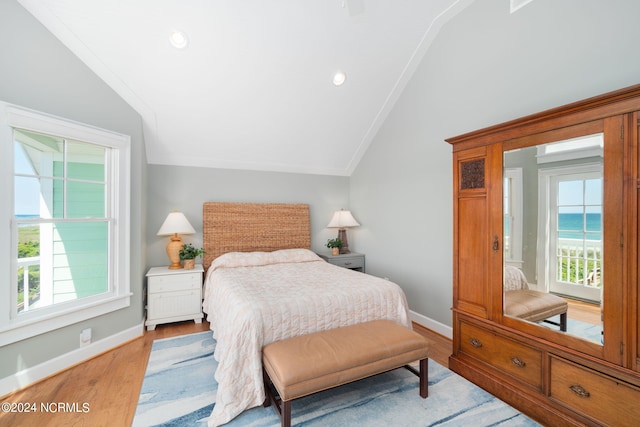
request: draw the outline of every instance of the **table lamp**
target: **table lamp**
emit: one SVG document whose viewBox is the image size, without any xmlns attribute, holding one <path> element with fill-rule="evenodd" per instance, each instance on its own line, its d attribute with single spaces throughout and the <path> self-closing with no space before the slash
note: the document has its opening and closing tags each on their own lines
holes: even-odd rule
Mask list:
<svg viewBox="0 0 640 427">
<path fill-rule="evenodd" d="M 351 253 L 348 247 L 348 243 L 347 239 L 346 228 L 360 226 L 360 225 L 354 218 L 349 210 L 340 209 L 340 211 L 336 211 L 327 227 L 330 228 L 338 228 L 338 238 L 342 241 L 343 245 L 340 249 L 339 254 L 347 254 Z"/>
<path fill-rule="evenodd" d="M 168 269 L 181 269 L 179 252 L 183 245 L 180 234 L 195 234 L 195 230 L 191 225 L 182 212 L 174 211 L 168 215 L 157 234 L 157 235 L 162 236 L 170 235 L 171 239 L 166 247 L 166 251 L 171 263 Z"/>
</svg>

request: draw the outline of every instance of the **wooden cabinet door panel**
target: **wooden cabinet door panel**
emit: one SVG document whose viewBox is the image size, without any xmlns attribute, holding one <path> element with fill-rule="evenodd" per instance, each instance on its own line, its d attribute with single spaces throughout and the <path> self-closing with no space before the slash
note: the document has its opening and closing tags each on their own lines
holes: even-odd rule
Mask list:
<svg viewBox="0 0 640 427">
<path fill-rule="evenodd" d="M 460 198 L 458 206 L 459 214 L 466 231 L 457 242 L 458 250 L 457 274 L 458 280 L 458 308 L 483 317 L 487 318 L 487 300 L 488 278 L 486 266 L 487 248 L 488 250 L 487 233 L 486 206 L 487 202 L 485 197 L 473 197 L 471 198 Z"/>
</svg>

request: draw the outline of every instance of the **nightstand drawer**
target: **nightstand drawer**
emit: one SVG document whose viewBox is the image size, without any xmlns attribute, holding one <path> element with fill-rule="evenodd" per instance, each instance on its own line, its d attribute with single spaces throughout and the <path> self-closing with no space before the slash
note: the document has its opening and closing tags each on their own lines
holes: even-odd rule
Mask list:
<svg viewBox="0 0 640 427">
<path fill-rule="evenodd" d="M 334 258 L 329 261 L 332 264 L 342 267 L 352 269 L 360 268 L 364 268 L 364 258 L 360 256 L 356 257 L 349 257 L 346 256 L 338 258 Z"/>
<path fill-rule="evenodd" d="M 365 273 L 365 255 L 358 253 L 352 252 L 350 254 L 336 255 L 318 254 L 320 257 L 330 264 L 349 269 L 355 270 L 361 272 Z"/>
<path fill-rule="evenodd" d="M 149 319 L 169 318 L 179 316 L 185 316 L 200 315 L 201 305 L 200 292 L 193 290 L 189 291 L 185 291 L 166 293 L 160 293 L 149 296 L 148 315 Z"/>
<path fill-rule="evenodd" d="M 193 289 L 198 289 L 201 285 L 201 281 L 202 273 L 190 273 L 188 274 L 158 276 L 153 276 L 148 278 L 148 293 L 170 292 L 175 291 L 181 291 Z"/>
</svg>

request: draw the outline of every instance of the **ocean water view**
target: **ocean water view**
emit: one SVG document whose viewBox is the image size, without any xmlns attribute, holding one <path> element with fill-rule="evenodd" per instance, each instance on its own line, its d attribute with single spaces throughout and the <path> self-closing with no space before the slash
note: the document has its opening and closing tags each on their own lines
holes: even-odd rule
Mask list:
<svg viewBox="0 0 640 427">
<path fill-rule="evenodd" d="M 602 228 L 601 213 L 588 213 L 584 215 L 581 213 L 562 213 L 558 215 L 559 238 L 577 238 L 582 239 L 582 235 L 583 231 L 586 231 L 585 239 L 589 240 L 602 240 Z"/>
<path fill-rule="evenodd" d="M 16 214 L 15 217 L 16 219 L 21 220 L 37 218 L 40 216 L 37 214 Z M 24 224 L 25 223 L 17 225 L 20 227 L 32 226 L 34 224 L 28 224 L 30 223 Z"/>
</svg>

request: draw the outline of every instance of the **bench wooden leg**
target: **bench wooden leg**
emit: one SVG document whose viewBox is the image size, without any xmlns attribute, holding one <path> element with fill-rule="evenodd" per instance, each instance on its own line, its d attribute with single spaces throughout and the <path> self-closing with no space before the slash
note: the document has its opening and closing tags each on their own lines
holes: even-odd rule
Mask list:
<svg viewBox="0 0 640 427">
<path fill-rule="evenodd" d="M 564 332 L 568 331 L 567 330 L 567 312 L 560 314 L 560 330 Z"/>
<path fill-rule="evenodd" d="M 424 359 L 420 360 L 419 365 L 420 363 L 419 376 L 420 389 L 419 393 L 422 398 L 428 398 L 428 358 Z"/>
<path fill-rule="evenodd" d="M 428 357 L 419 361 L 419 371 L 410 365 L 405 365 L 404 368 L 405 368 L 414 374 L 419 377 L 419 393 L 422 398 L 428 398 Z"/>
<path fill-rule="evenodd" d="M 291 401 L 283 401 L 282 404 L 281 423 L 282 427 L 291 427 Z"/>
<path fill-rule="evenodd" d="M 270 382 L 268 376 L 264 370 L 263 371 L 263 377 L 264 387 L 265 399 L 263 403 L 263 407 L 269 407 L 271 404 L 271 400 L 269 390 L 270 385 L 269 382 Z"/>
<path fill-rule="evenodd" d="M 273 403 L 278 414 L 281 419 L 281 427 L 291 427 L 291 401 L 285 401 L 275 396 L 272 392 L 271 386 L 271 382 L 265 370 L 263 368 L 263 374 L 265 393 L 265 400 L 262 405 L 265 407 L 269 407 Z"/>
</svg>

